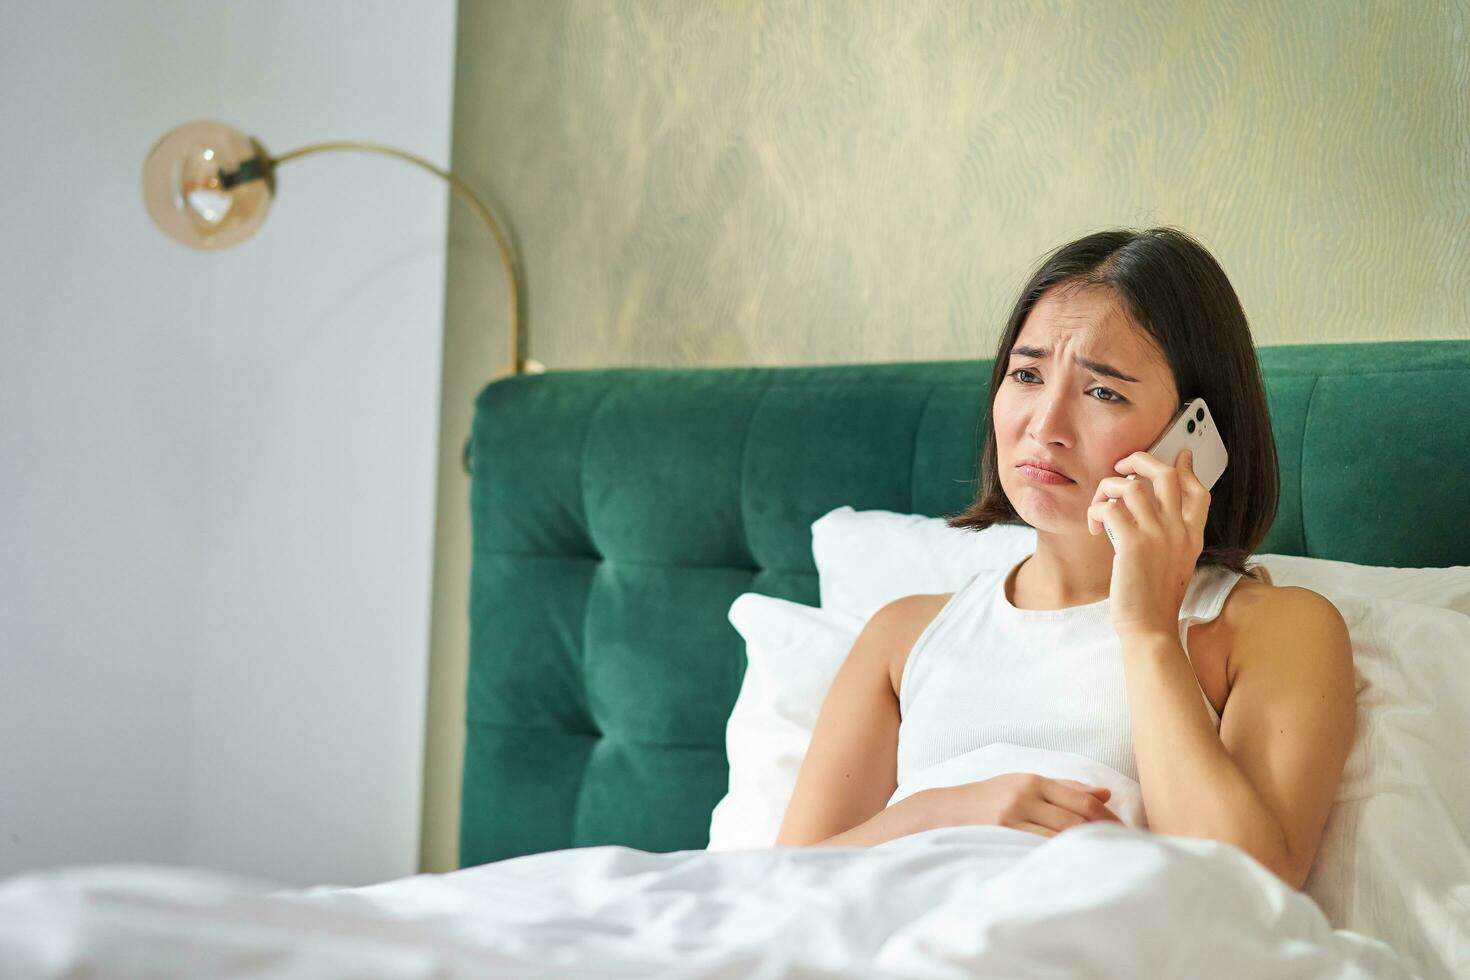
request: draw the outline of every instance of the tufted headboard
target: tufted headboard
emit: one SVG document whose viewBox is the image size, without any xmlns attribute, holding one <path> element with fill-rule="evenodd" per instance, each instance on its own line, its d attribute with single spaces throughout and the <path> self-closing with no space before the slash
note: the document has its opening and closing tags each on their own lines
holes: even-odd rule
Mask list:
<svg viewBox="0 0 1470 980">
<path fill-rule="evenodd" d="M 836 506 L 945 516 L 965 508 L 974 493 L 990 361 L 794 367 L 567 371 L 507 378 L 487 386 L 478 397 L 471 444 L 473 551 L 470 605 L 470 652 L 459 858 L 462 867 L 538 851 L 609 843 L 662 852 L 707 845 L 710 812 L 726 791 L 725 725 L 742 680 L 746 657 L 726 612 L 739 593 L 754 591 L 815 605 L 818 596 L 809 525 Z M 1306 555 L 1380 566 L 1470 565 L 1470 340 L 1260 347 L 1283 482 L 1277 520 L 1258 552 Z"/>
</svg>

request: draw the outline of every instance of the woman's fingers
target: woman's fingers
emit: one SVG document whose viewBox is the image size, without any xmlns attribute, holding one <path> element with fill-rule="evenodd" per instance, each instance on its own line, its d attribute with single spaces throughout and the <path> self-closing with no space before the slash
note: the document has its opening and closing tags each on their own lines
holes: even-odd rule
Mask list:
<svg viewBox="0 0 1470 980">
<path fill-rule="evenodd" d="M 1107 787 L 1091 785 L 1076 780 L 1066 779 L 1057 780 L 1057 781 L 1069 784 L 1097 795 L 1101 798 L 1105 799 L 1111 795 L 1111 789 Z"/>
<path fill-rule="evenodd" d="M 1088 823 L 1089 819 L 1069 807 L 1043 801 L 1037 801 L 1034 808 L 1026 815 L 1031 821 L 1059 832 Z"/>
<path fill-rule="evenodd" d="M 1119 818 L 1108 809 L 1097 796 L 1086 790 L 1075 788 L 1053 779 L 1042 786 L 1042 797 L 1049 803 L 1067 809 L 1077 816 L 1079 822 L 1106 820 L 1121 822 Z"/>
</svg>

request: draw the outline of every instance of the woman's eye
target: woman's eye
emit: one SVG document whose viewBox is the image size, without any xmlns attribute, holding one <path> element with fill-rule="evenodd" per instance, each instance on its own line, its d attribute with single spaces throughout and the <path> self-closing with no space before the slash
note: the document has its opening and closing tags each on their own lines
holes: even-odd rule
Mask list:
<svg viewBox="0 0 1470 980">
<path fill-rule="evenodd" d="M 1088 390 L 1105 392 L 1108 397 L 1094 399 L 1106 403 L 1119 403 L 1126 402 L 1125 398 L 1110 389 L 1100 386 Z M 1031 384 L 1017 376 L 1024 374 L 1036 377 L 1034 373 L 1024 368 L 1019 368 L 1008 374 L 1019 384 L 1027 385 Z"/>
</svg>

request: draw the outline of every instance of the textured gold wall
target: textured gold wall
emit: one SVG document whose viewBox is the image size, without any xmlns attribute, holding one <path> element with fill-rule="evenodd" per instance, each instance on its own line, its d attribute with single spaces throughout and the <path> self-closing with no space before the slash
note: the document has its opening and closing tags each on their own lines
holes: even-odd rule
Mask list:
<svg viewBox="0 0 1470 980">
<path fill-rule="evenodd" d="M 1030 269 L 1048 249 L 1101 226 L 1175 224 L 1198 236 L 1219 258 L 1239 292 L 1258 344 L 1470 337 L 1470 3 L 1394 2 L 1095 3 L 749 0 L 718 3 L 521 0 L 461 0 L 452 165 L 503 209 L 523 259 L 528 353 L 554 369 L 630 365 L 763 365 L 990 357 L 1005 310 Z M 467 551 L 462 491 L 441 481 L 439 555 L 425 826 L 426 867 L 452 866 L 464 669 L 461 589 Z M 476 383 L 505 360 L 504 295 L 483 230 L 460 210 L 452 216 L 446 345 L 445 454 L 458 451 Z"/>
<path fill-rule="evenodd" d="M 524 258 L 530 352 L 550 366 L 790 364 L 989 356 L 1005 308 L 1028 270 L 1045 250 L 1103 225 L 1174 223 L 1197 235 L 1215 252 L 1239 290 L 1258 344 L 1466 336 L 1470 323 L 1470 22 L 1466 3 L 1046 3 L 794 2 L 463 2 L 460 11 L 453 165 L 501 201 Z M 461 261 L 450 272 L 452 293 L 484 289 L 478 270 Z"/>
</svg>

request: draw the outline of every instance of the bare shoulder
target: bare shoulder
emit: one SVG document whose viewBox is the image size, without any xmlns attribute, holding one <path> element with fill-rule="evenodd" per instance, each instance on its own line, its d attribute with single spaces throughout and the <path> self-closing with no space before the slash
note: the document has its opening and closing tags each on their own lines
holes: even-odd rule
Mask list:
<svg viewBox="0 0 1470 980">
<path fill-rule="evenodd" d="M 1232 590 L 1219 617 L 1228 651 L 1227 672 L 1232 687 L 1238 672 L 1253 651 L 1279 651 L 1295 637 L 1346 637 L 1347 629 L 1340 612 L 1330 600 L 1315 591 L 1297 586 L 1284 586 L 1258 581 L 1246 576 Z"/>
<path fill-rule="evenodd" d="M 881 632 L 885 663 L 894 696 L 898 697 L 900 680 L 909 654 L 919 637 L 953 596 L 953 592 L 938 594 L 917 594 L 903 597 L 891 602 L 876 613 L 870 622 L 870 627 Z"/>
</svg>

